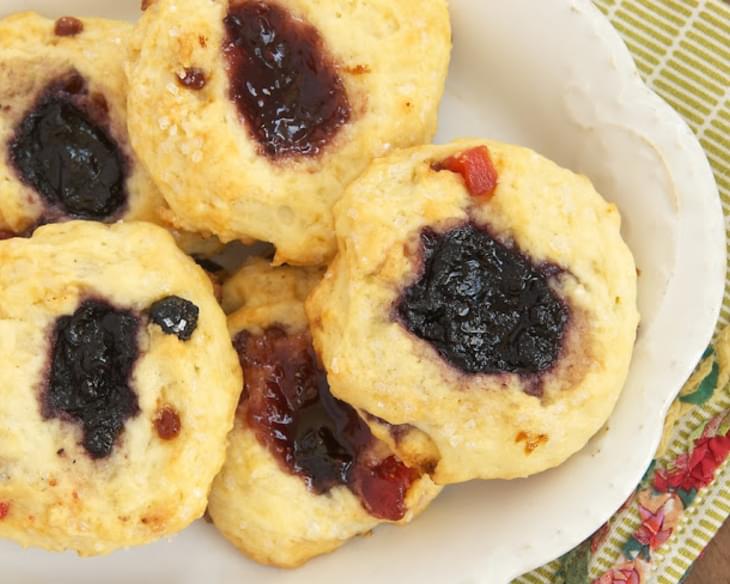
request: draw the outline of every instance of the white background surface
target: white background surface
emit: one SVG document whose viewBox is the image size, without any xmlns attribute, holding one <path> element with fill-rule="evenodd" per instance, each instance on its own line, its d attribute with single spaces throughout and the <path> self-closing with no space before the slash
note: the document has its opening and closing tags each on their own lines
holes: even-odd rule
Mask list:
<svg viewBox="0 0 730 584">
<path fill-rule="evenodd" d="M 720 204 L 710 169 L 696 140 L 678 116 L 643 86 L 619 37 L 588 0 L 451 0 L 455 47 L 437 141 L 464 136 L 484 136 L 528 145 L 569 168 L 587 174 L 606 197 L 619 205 L 624 217 L 624 234 L 641 268 L 640 291 L 641 328 L 630 375 L 622 398 L 608 425 L 585 449 L 560 468 L 526 480 L 478 482 L 452 487 L 421 517 L 406 528 L 384 528 L 296 571 L 286 572 L 257 566 L 239 554 L 202 521 L 171 540 L 93 560 L 20 548 L 9 542 L 0 543 L 0 581 L 9 583 L 110 584 L 153 582 L 157 584 L 316 582 L 320 584 L 409 582 L 501 583 L 554 558 L 587 537 L 618 508 L 641 477 L 658 443 L 664 413 L 710 338 L 721 301 L 724 279 L 724 234 Z M 0 15 L 30 8 L 48 15 L 92 15 L 135 19 L 140 0 L 1 0 Z"/>
</svg>

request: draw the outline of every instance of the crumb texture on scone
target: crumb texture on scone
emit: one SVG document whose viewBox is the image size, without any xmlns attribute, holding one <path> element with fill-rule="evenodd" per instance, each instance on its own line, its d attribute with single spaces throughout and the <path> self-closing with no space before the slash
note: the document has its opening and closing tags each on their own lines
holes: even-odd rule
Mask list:
<svg viewBox="0 0 730 584">
<path fill-rule="evenodd" d="M 277 251 L 276 262 L 300 265 L 324 264 L 335 252 L 331 208 L 346 186 L 366 168 L 372 159 L 393 149 L 428 142 L 435 132 L 438 105 L 444 88 L 451 44 L 448 12 L 445 0 L 373 0 L 343 3 L 330 0 L 280 0 L 273 2 L 246 0 L 239 2 L 183 0 L 158 0 L 145 11 L 132 37 L 127 68 L 129 83 L 129 131 L 136 150 L 141 154 L 171 207 L 173 219 L 181 228 L 212 233 L 227 241 L 248 237 L 273 243 Z M 266 63 L 257 69 L 261 87 L 249 86 L 237 72 L 242 62 L 251 63 L 239 55 L 246 36 L 238 30 L 248 22 L 263 44 L 273 37 L 283 48 L 281 77 L 269 80 Z M 237 14 L 246 11 L 273 11 L 298 30 L 288 36 L 287 29 L 269 29 L 273 20 L 268 12 L 260 21 Z M 311 51 L 316 77 L 300 77 L 308 68 L 286 71 L 287 64 L 295 61 L 300 51 Z M 280 99 L 292 114 L 270 119 L 269 97 Z M 346 106 L 328 103 L 330 94 L 346 95 Z M 317 99 L 316 86 L 328 82 L 332 87 Z M 292 82 L 294 90 L 277 97 L 281 85 Z M 249 100 L 240 109 L 232 97 L 244 95 Z M 323 126 L 322 132 L 307 132 L 309 122 Z M 280 49 L 265 48 L 262 54 L 278 55 Z M 302 36 L 313 40 L 299 48 Z M 311 140 L 301 147 L 302 132 Z M 314 97 L 303 95 L 313 87 Z"/>
<path fill-rule="evenodd" d="M 250 400 L 257 400 L 256 407 L 261 407 L 259 390 L 252 386 L 263 376 L 295 366 L 302 385 L 298 391 L 310 391 L 307 378 L 312 372 L 296 353 L 290 356 L 289 362 L 250 362 L 255 356 L 241 354 L 246 384 L 230 438 L 226 462 L 211 491 L 208 511 L 215 525 L 230 542 L 256 561 L 281 567 L 295 567 L 318 555 L 332 551 L 354 536 L 368 532 L 384 521 L 367 510 L 359 496 L 344 484 L 336 484 L 320 492 L 322 477 L 302 471 L 298 474 L 281 459 L 281 442 L 274 451 L 270 435 L 267 442 L 261 440 L 260 428 L 253 428 L 250 419 L 260 417 L 256 412 L 249 416 Z M 250 263 L 244 270 L 251 282 L 240 297 L 242 307 L 228 317 L 230 332 L 239 351 L 244 351 L 247 340 L 256 342 L 275 329 L 277 338 L 309 338 L 302 297 L 317 281 L 308 270 L 289 268 L 273 268 L 262 260 Z M 295 434 L 302 437 L 300 463 L 324 469 L 333 464 L 343 464 L 348 468 L 347 458 L 337 446 L 328 446 L 339 452 L 340 460 L 311 462 L 309 456 L 322 456 L 323 443 L 313 447 L 311 438 L 324 436 L 329 430 L 316 403 L 309 402 L 303 418 L 295 411 L 290 414 L 298 425 Z M 403 516 L 398 522 L 405 523 L 426 507 L 439 491 L 427 476 L 421 476 L 411 484 L 404 498 Z M 306 419 L 324 426 L 308 428 Z M 287 375 L 281 371 L 273 376 L 279 379 Z M 285 427 L 281 427 L 281 434 L 290 431 Z M 269 399 L 275 390 L 269 388 Z M 379 448 L 388 449 L 384 442 Z M 307 438 L 312 429 L 317 430 Z"/>
<path fill-rule="evenodd" d="M 130 145 L 127 132 L 126 80 L 124 69 L 126 45 L 133 27 L 128 23 L 95 18 L 69 19 L 67 25 L 26 11 L 0 20 L 0 230 L 23 235 L 38 225 L 72 219 L 91 219 L 110 223 L 120 219 L 162 222 L 159 211 L 164 205 L 164 199 Z"/>
<path fill-rule="evenodd" d="M 38 228 L 32 238 L 15 238 L 0 242 L 0 348 L 4 356 L 0 364 L 0 502 L 5 511 L 0 519 L 0 534 L 23 545 L 55 550 L 73 550 L 82 555 L 104 554 L 118 548 L 147 543 L 181 530 L 204 513 L 210 484 L 223 463 L 227 437 L 241 388 L 241 370 L 229 338 L 225 317 L 216 301 L 207 275 L 178 249 L 168 231 L 143 222 L 112 225 L 75 221 Z"/>
<path fill-rule="evenodd" d="M 339 253 L 307 304 L 315 345 L 327 370 L 335 396 L 393 425 L 411 424 L 411 458 L 422 444 L 425 453 L 436 448 L 439 459 L 433 479 L 442 484 L 477 478 L 519 478 L 556 466 L 585 445 L 606 421 L 620 393 L 627 373 L 637 329 L 636 272 L 632 255 L 620 235 L 620 212 L 597 193 L 588 179 L 561 168 L 531 150 L 490 141 L 468 140 L 445 145 L 408 149 L 377 161 L 349 187 L 334 211 Z M 472 196 L 461 173 L 449 171 L 485 146 L 499 178 L 492 196 Z"/>
<path fill-rule="evenodd" d="M 227 315 L 244 307 L 251 308 L 257 306 L 263 306 L 296 301 L 303 303 L 310 291 L 322 278 L 324 270 L 320 268 L 299 268 L 285 265 L 272 268 L 269 260 L 258 257 L 251 257 L 238 270 L 222 284 L 222 306 Z"/>
</svg>

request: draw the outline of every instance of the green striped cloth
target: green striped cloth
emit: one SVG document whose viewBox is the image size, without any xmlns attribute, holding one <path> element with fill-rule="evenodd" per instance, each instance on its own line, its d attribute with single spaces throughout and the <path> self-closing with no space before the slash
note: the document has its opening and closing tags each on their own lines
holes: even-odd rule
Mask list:
<svg viewBox="0 0 730 584">
<path fill-rule="evenodd" d="M 593 0 L 623 37 L 644 80 L 682 115 L 699 139 L 713 168 L 726 216 L 730 217 L 730 5 L 720 0 Z M 650 470 L 633 499 L 593 538 L 563 558 L 515 580 L 515 584 L 653 583 L 674 584 L 681 581 L 693 563 L 730 514 L 730 467 L 726 461 L 717 469 L 711 485 L 689 492 L 681 490 L 659 496 L 654 488 L 654 469 Z M 685 455 L 689 458 L 703 436 L 720 432 L 714 427 L 723 424 L 725 434 L 730 414 L 730 332 L 717 342 L 715 354 L 709 354 L 670 412 L 662 448 L 657 456 L 656 469 L 671 468 Z M 727 286 L 718 331 L 730 322 L 730 290 Z"/>
</svg>

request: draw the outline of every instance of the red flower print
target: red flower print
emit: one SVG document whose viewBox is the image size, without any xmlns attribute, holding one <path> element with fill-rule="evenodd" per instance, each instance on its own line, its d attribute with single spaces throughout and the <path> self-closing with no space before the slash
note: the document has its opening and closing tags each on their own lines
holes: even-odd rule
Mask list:
<svg viewBox="0 0 730 584">
<path fill-rule="evenodd" d="M 681 455 L 675 462 L 674 467 L 670 470 L 657 471 L 653 482 L 655 489 L 661 492 L 673 491 L 679 489 L 687 491 L 694 489 L 699 490 L 712 482 L 716 470 L 724 461 L 730 451 L 730 436 L 722 436 L 702 437 L 695 442 L 695 446 L 690 455 Z"/>
<path fill-rule="evenodd" d="M 599 528 L 591 537 L 591 553 L 595 554 L 606 539 L 610 531 L 610 526 L 608 522 Z"/>
<path fill-rule="evenodd" d="M 641 584 L 645 583 L 644 572 L 642 565 L 639 561 L 633 561 L 619 566 L 605 573 L 599 578 L 593 581 L 593 584 Z"/>
<path fill-rule="evenodd" d="M 654 513 L 643 507 L 639 506 L 640 517 L 642 522 L 641 525 L 634 535 L 634 538 L 642 544 L 647 545 L 652 549 L 658 548 L 668 539 L 672 532 L 672 529 L 664 529 L 665 515 L 663 507 Z"/>
</svg>

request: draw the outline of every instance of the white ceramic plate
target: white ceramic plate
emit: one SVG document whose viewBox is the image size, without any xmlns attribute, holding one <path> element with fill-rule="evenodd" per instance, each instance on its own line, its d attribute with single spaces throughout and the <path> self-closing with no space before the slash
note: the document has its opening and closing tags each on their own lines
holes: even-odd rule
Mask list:
<svg viewBox="0 0 730 584">
<path fill-rule="evenodd" d="M 450 488 L 424 515 L 407 528 L 384 528 L 292 573 L 260 567 L 242 557 L 202 521 L 171 540 L 101 558 L 81 560 L 72 555 L 21 550 L 9 542 L 0 544 L 2 582 L 72 584 L 151 582 L 158 584 L 315 582 L 319 584 L 408 582 L 501 583 L 554 558 L 589 535 L 619 507 L 640 478 L 658 445 L 664 414 L 710 338 L 721 303 L 725 263 L 723 219 L 716 187 L 701 148 L 679 116 L 641 83 L 628 52 L 613 29 L 588 0 L 451 0 L 455 46 L 438 141 L 466 135 L 486 136 L 530 146 L 565 166 L 588 175 L 605 196 L 619 205 L 624 217 L 624 233 L 640 266 L 640 308 L 643 318 L 628 383 L 609 424 L 587 447 L 560 468 L 525 480 L 477 482 Z M 68 14 L 136 19 L 139 0 L 2 0 L 0 14 L 33 8 L 53 17 Z"/>
</svg>

